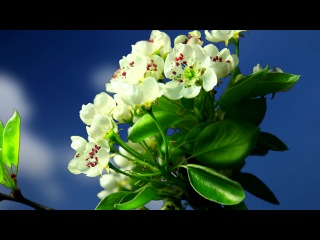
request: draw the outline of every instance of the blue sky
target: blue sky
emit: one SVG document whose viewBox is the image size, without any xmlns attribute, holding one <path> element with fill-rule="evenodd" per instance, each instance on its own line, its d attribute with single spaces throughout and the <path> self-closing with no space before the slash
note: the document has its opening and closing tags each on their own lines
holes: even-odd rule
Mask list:
<svg viewBox="0 0 320 240">
<path fill-rule="evenodd" d="M 24 196 L 49 207 L 61 210 L 91 210 L 100 202 L 96 195 L 102 189 L 97 178 L 89 178 L 83 175 L 72 175 L 66 167 L 75 154 L 70 145 L 70 136 L 75 135 L 86 137 L 85 126 L 78 116 L 81 106 L 93 101 L 95 95 L 105 90 L 105 83 L 118 67 L 119 60 L 130 52 L 132 44 L 149 38 L 151 30 L 0 30 L 0 119 L 5 123 L 11 116 L 16 108 L 21 116 L 21 141 L 20 162 L 18 182 Z M 261 130 L 274 134 L 286 143 L 290 150 L 283 152 L 269 152 L 265 157 L 249 157 L 243 170 L 258 176 L 273 192 L 281 204 L 273 205 L 247 193 L 245 202 L 250 210 L 311 210 L 320 209 L 320 156 L 318 143 L 320 112 L 318 96 L 319 77 L 317 75 L 320 50 L 317 41 L 320 36 L 320 30 L 249 30 L 240 41 L 240 56 L 239 67 L 244 74 L 249 74 L 258 62 L 264 68 L 267 64 L 271 67 L 278 66 L 285 72 L 301 75 L 299 81 L 290 91 L 276 94 L 275 99 L 267 98 L 268 109 L 264 120 L 261 125 Z M 0 202 L 0 209 L 31 209 L 18 203 Z M 187 33 L 192 30 L 163 30 L 173 39 L 178 35 Z M 0 192 L 9 193 L 8 189 L 0 186 Z"/>
</svg>

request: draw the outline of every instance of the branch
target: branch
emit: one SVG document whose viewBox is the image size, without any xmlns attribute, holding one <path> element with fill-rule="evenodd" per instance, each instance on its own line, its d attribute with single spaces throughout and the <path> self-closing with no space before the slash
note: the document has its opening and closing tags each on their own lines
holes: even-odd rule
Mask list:
<svg viewBox="0 0 320 240">
<path fill-rule="evenodd" d="M 11 195 L 4 194 L 0 192 L 0 203 L 2 200 L 6 200 L 16 202 L 23 204 L 24 204 L 33 208 L 36 210 L 54 210 L 54 209 L 47 207 L 43 205 L 39 204 L 24 197 L 19 189 L 17 189 L 13 191 L 12 190 Z"/>
</svg>

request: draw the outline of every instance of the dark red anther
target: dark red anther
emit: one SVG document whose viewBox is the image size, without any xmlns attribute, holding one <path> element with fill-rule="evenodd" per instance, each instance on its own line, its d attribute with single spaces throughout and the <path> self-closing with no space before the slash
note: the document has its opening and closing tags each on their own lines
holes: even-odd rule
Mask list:
<svg viewBox="0 0 320 240">
<path fill-rule="evenodd" d="M 122 76 L 126 76 L 126 72 L 124 72 L 123 71 Z"/>
</svg>

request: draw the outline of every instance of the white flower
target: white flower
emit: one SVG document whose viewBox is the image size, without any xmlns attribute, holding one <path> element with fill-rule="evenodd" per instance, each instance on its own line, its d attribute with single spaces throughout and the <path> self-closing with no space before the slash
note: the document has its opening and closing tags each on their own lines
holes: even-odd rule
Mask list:
<svg viewBox="0 0 320 240">
<path fill-rule="evenodd" d="M 273 73 L 283 73 L 283 70 L 282 69 L 278 67 L 276 67 L 269 69 L 268 72 Z M 257 65 L 253 67 L 253 73 L 257 72 L 261 70 L 262 70 L 262 68 L 259 63 Z"/>
<path fill-rule="evenodd" d="M 232 71 L 233 71 L 238 64 L 239 61 L 237 55 L 233 54 L 231 56 L 230 51 L 228 48 L 223 48 L 220 52 L 218 49 L 215 45 L 211 44 L 209 44 L 204 47 L 204 49 L 210 57 L 211 60 L 211 64 L 216 74 L 218 79 L 224 78 L 225 77 Z"/>
<path fill-rule="evenodd" d="M 161 56 L 161 57 L 165 58 L 168 53 L 171 49 L 171 41 L 169 36 L 164 32 L 157 30 L 153 30 L 151 33 L 149 40 L 145 41 L 143 41 L 145 40 L 139 41 L 134 45 L 132 45 L 132 53 L 136 53 L 138 52 L 142 53 L 147 56 L 156 54 Z"/>
<path fill-rule="evenodd" d="M 123 87 L 122 88 L 119 94 L 119 98 L 125 103 L 131 106 L 135 106 L 139 107 L 143 106 L 147 108 L 147 109 L 151 107 L 152 104 L 155 100 L 163 95 L 163 85 L 162 83 L 158 83 L 155 78 L 151 77 L 146 77 L 141 83 L 137 84 L 126 84 L 120 85 Z"/>
<path fill-rule="evenodd" d="M 203 45 L 203 41 L 201 39 L 201 35 L 200 31 L 195 30 L 193 31 L 188 33 L 188 36 L 184 35 L 180 35 L 176 37 L 174 41 L 174 45 L 178 45 L 180 43 L 187 44 L 191 46 L 195 46 L 193 45 L 197 44 L 201 46 Z"/>
<path fill-rule="evenodd" d="M 146 71 L 147 61 L 147 60 L 146 56 L 140 53 L 137 53 L 133 54 L 129 54 L 121 59 L 119 62 L 120 67 L 119 68 L 119 69 L 115 71 L 110 82 L 106 83 L 106 88 L 107 92 L 118 93 L 119 91 L 119 84 L 126 83 L 136 84 L 137 83 L 143 78 Z"/>
<path fill-rule="evenodd" d="M 146 71 L 144 76 L 145 78 L 151 76 L 149 77 L 153 77 L 157 80 L 162 79 L 164 79 L 163 73 L 164 67 L 164 62 L 163 58 L 157 55 L 153 55 L 151 56 L 147 56 L 147 62 Z"/>
<path fill-rule="evenodd" d="M 107 116 L 111 114 L 116 105 L 115 101 L 111 96 L 104 92 L 101 92 L 95 96 L 93 104 L 91 103 L 86 104 L 88 105 L 82 105 L 82 109 L 80 111 L 80 117 L 83 122 L 87 125 L 91 125 L 93 121 L 96 114 Z"/>
<path fill-rule="evenodd" d="M 117 104 L 116 107 L 113 112 L 113 118 L 119 122 L 120 123 L 126 123 L 131 121 L 133 116 L 133 107 L 125 103 L 121 98 L 119 94 L 115 94 L 114 97 L 115 100 Z"/>
<path fill-rule="evenodd" d="M 205 30 L 206 39 L 211 42 L 225 42 L 225 43 L 227 46 L 229 41 L 233 36 L 237 42 L 240 32 L 247 31 L 245 30 L 211 30 L 210 32 L 207 30 Z"/>
<path fill-rule="evenodd" d="M 124 190 L 131 191 L 132 187 L 130 183 L 131 178 L 125 175 L 117 173 L 113 170 L 111 168 L 109 174 L 103 174 L 100 178 L 100 186 L 105 189 L 101 191 L 97 194 L 98 198 L 102 200 L 103 199 L 112 193 Z"/>
<path fill-rule="evenodd" d="M 72 141 L 71 146 L 76 152 L 74 158 L 69 162 L 68 167 L 69 171 L 74 174 L 78 174 L 82 173 L 89 177 L 94 177 L 102 174 L 103 170 L 108 170 L 109 169 L 108 165 L 110 157 L 109 155 L 110 149 L 108 141 L 105 139 L 100 139 L 96 141 L 90 141 L 88 142 L 83 138 L 79 136 L 71 136 Z"/>
<path fill-rule="evenodd" d="M 173 51 L 169 53 L 166 59 L 164 69 L 164 73 L 167 78 L 173 80 L 166 83 L 164 90 L 164 95 L 171 99 L 179 99 L 183 97 L 188 98 L 192 98 L 197 96 L 202 88 L 206 91 L 210 91 L 217 83 L 217 77 L 213 67 L 211 65 L 210 57 L 204 49 L 199 45 L 190 46 L 185 44 L 180 43 L 174 47 Z"/>
<path fill-rule="evenodd" d="M 104 138 L 106 134 L 107 134 L 112 130 L 116 132 L 117 132 L 117 125 L 113 120 L 111 116 L 107 116 L 99 114 L 95 114 L 92 122 L 90 126 L 86 126 L 86 129 L 89 136 L 94 139 Z"/>
</svg>

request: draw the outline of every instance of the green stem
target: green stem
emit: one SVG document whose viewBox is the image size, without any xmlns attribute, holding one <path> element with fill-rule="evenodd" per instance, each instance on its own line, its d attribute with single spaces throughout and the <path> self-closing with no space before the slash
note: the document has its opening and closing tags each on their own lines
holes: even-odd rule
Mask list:
<svg viewBox="0 0 320 240">
<path fill-rule="evenodd" d="M 137 175 L 133 175 L 121 170 L 116 167 L 111 163 L 109 162 L 108 164 L 110 168 L 117 172 L 132 178 L 137 179 L 143 181 L 153 182 L 158 184 L 162 182 L 159 181 L 157 181 L 150 179 L 148 179 L 136 176 Z M 159 172 L 157 175 L 161 175 L 162 173 Z M 154 174 L 153 176 L 155 176 Z M 149 177 L 148 175 L 147 177 Z"/>
<path fill-rule="evenodd" d="M 134 157 L 135 157 L 135 161 L 140 162 L 138 163 L 144 164 L 149 167 L 153 170 L 158 171 L 158 168 L 153 165 L 150 163 L 146 161 L 145 157 L 141 154 L 137 152 L 133 149 L 125 142 L 116 134 L 113 135 L 115 139 L 117 144 L 118 144 L 130 154 Z"/>
<path fill-rule="evenodd" d="M 145 141 L 143 140 L 140 144 L 145 150 L 149 155 L 150 157 L 157 166 L 160 167 L 154 155 Z"/>
<path fill-rule="evenodd" d="M 151 109 L 147 111 L 150 116 L 151 116 L 158 128 L 163 139 L 165 146 L 165 165 L 164 163 L 165 172 L 168 172 L 168 168 L 169 154 L 169 148 L 168 143 L 165 132 L 164 132 L 162 128 L 158 122 L 152 111 L 152 109 Z"/>
</svg>

